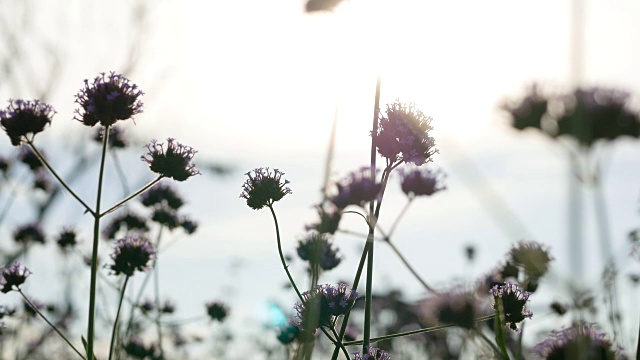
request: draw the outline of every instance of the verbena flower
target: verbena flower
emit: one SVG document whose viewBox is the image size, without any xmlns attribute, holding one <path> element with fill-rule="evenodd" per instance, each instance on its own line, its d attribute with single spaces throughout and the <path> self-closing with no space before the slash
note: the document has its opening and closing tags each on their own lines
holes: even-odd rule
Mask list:
<svg viewBox="0 0 640 360">
<path fill-rule="evenodd" d="M 147 207 L 163 206 L 167 206 L 172 209 L 177 210 L 184 204 L 184 200 L 180 197 L 174 187 L 162 183 L 156 185 L 141 195 L 140 200 L 143 205 Z"/>
<path fill-rule="evenodd" d="M 110 148 L 125 148 L 128 144 L 124 136 L 124 132 L 122 131 L 120 127 L 114 125 L 109 127 L 109 133 L 108 144 Z M 99 127 L 93 136 L 93 140 L 101 144 L 103 140 L 104 127 Z"/>
<path fill-rule="evenodd" d="M 546 114 L 549 101 L 546 97 L 541 94 L 538 86 L 534 84 L 529 88 L 526 96 L 518 102 L 507 102 L 502 104 L 501 108 L 510 114 L 513 128 L 520 130 L 528 128 L 533 128 L 542 130 L 542 117 Z"/>
<path fill-rule="evenodd" d="M 187 218 L 182 218 L 180 222 L 180 225 L 187 234 L 194 234 L 198 227 L 198 223 L 191 219 Z"/>
<path fill-rule="evenodd" d="M 33 189 L 39 189 L 47 193 L 51 193 L 54 189 L 54 186 L 49 177 L 49 173 L 44 169 L 40 169 L 35 172 L 33 182 Z"/>
<path fill-rule="evenodd" d="M 121 229 L 125 229 L 127 233 L 128 232 L 135 232 L 144 233 L 149 231 L 146 219 L 132 212 L 128 212 L 123 214 L 116 217 L 113 217 L 109 224 L 103 228 L 103 236 L 109 239 L 115 239 L 118 233 Z"/>
<path fill-rule="evenodd" d="M 131 277 L 136 270 L 143 272 L 149 269 L 151 266 L 150 262 L 154 259 L 156 252 L 155 248 L 150 241 L 142 237 L 136 236 L 127 236 L 115 242 L 115 248 L 111 257 L 114 262 L 109 267 L 113 272 L 114 275 L 124 274 Z"/>
<path fill-rule="evenodd" d="M 388 360 L 392 359 L 391 354 L 383 350 L 373 347 L 368 347 L 367 352 L 368 353 L 362 354 L 358 352 L 353 353 L 353 360 Z"/>
<path fill-rule="evenodd" d="M 146 155 L 141 156 L 141 159 L 149 164 L 150 170 L 164 177 L 171 178 L 177 181 L 185 181 L 190 177 L 200 174 L 195 165 L 191 162 L 197 151 L 190 147 L 177 142 L 172 138 L 168 138 L 166 149 L 163 143 L 159 143 L 153 139 L 150 144 L 146 145 L 148 152 Z"/>
<path fill-rule="evenodd" d="M 507 283 L 501 286 L 496 285 L 491 289 L 491 293 L 494 297 L 494 301 L 492 305 L 493 309 L 499 310 L 505 324 L 508 324 L 511 329 L 518 331 L 517 324 L 521 322 L 526 318 L 532 318 L 532 312 L 526 309 L 525 306 L 529 299 L 530 293 L 523 290 L 519 285 L 512 283 Z"/>
<path fill-rule="evenodd" d="M 15 241 L 22 244 L 38 243 L 45 244 L 45 236 L 43 231 L 39 224 L 34 222 L 20 226 L 14 232 L 13 237 Z"/>
<path fill-rule="evenodd" d="M 323 270 L 330 270 L 339 265 L 342 259 L 338 253 L 338 249 L 334 248 L 330 238 L 325 234 L 321 234 L 313 232 L 309 234 L 303 239 L 298 242 L 297 252 L 301 259 L 309 262 L 311 268 L 318 267 Z"/>
<path fill-rule="evenodd" d="M 42 132 L 47 124 L 50 124 L 53 116 L 56 112 L 52 106 L 38 100 L 31 101 L 18 99 L 16 100 L 9 100 L 9 104 L 7 108 L 0 111 L 0 123 L 11 140 L 12 145 L 17 146 L 21 144 L 23 140 L 32 140 L 36 133 Z M 27 139 L 28 134 L 32 134 L 31 139 Z"/>
<path fill-rule="evenodd" d="M 427 116 L 421 111 L 415 108 L 415 104 L 410 103 L 406 104 L 397 100 L 394 103 L 387 105 L 386 115 L 381 110 L 375 141 L 376 148 L 381 155 L 386 158 L 392 163 L 399 161 L 407 163 L 412 163 L 418 166 L 430 161 L 432 156 L 437 152 L 435 145 L 435 141 L 429 134 L 432 128 L 431 124 L 432 118 Z"/>
<path fill-rule="evenodd" d="M 421 318 L 430 324 L 452 324 L 467 329 L 475 328 L 476 318 L 482 315 L 481 306 L 478 300 L 472 292 L 461 289 L 456 289 L 449 291 L 435 294 L 420 302 L 418 305 L 417 311 Z"/>
<path fill-rule="evenodd" d="M 61 232 L 56 239 L 56 242 L 60 248 L 64 251 L 66 251 L 74 247 L 77 243 L 77 235 L 75 230 L 68 228 L 64 228 Z"/>
<path fill-rule="evenodd" d="M 138 89 L 137 85 L 132 84 L 125 76 L 111 72 L 109 74 L 103 73 L 94 78 L 91 84 L 88 79 L 84 81 L 84 88 L 79 91 L 76 96 L 76 102 L 81 106 L 76 111 L 76 115 L 75 119 L 88 126 L 94 126 L 98 123 L 105 127 L 113 124 L 119 120 L 125 120 L 130 119 L 134 115 L 142 112 L 142 103 L 139 99 L 144 93 Z"/>
<path fill-rule="evenodd" d="M 306 231 L 315 231 L 321 234 L 334 234 L 338 229 L 342 214 L 335 206 L 331 206 L 330 210 L 326 210 L 322 205 L 317 205 L 316 208 L 318 213 L 319 219 L 317 223 L 304 226 Z"/>
<path fill-rule="evenodd" d="M 243 190 L 239 197 L 246 199 L 247 205 L 253 209 L 258 210 L 266 206 L 270 207 L 276 202 L 280 200 L 286 195 L 292 193 L 291 189 L 285 186 L 290 182 L 282 177 L 284 173 L 275 168 L 272 173 L 268 168 L 257 168 L 245 174 L 249 177 L 242 186 Z"/>
<path fill-rule="evenodd" d="M 443 174 L 438 171 L 432 171 L 428 169 L 422 169 L 417 168 L 409 171 L 402 171 L 401 190 L 408 196 L 429 196 L 439 191 L 446 189 L 446 188 L 442 183 Z"/>
<path fill-rule="evenodd" d="M 180 220 L 179 220 L 175 210 L 165 207 L 158 207 L 154 209 L 151 219 L 155 222 L 171 230 L 175 229 L 176 227 L 180 226 Z"/>
<path fill-rule="evenodd" d="M 370 168 L 364 167 L 359 170 L 351 173 L 346 177 L 336 183 L 336 191 L 334 195 L 329 197 L 329 201 L 339 209 L 341 210 L 350 205 L 362 206 L 368 202 L 376 199 L 379 195 L 383 185 L 371 179 L 371 173 Z"/>
<path fill-rule="evenodd" d="M 281 328 L 277 336 L 278 341 L 283 345 L 287 345 L 291 343 L 297 339 L 299 335 L 300 331 L 298 327 L 293 323 L 288 323 L 285 327 Z"/>
<path fill-rule="evenodd" d="M 6 179 L 7 174 L 12 163 L 8 158 L 1 156 L 0 157 L 0 173 L 1 171 L 3 175 Z"/>
<path fill-rule="evenodd" d="M 175 303 L 170 300 L 165 300 L 160 309 L 160 312 L 166 314 L 172 314 L 174 313 L 176 308 Z"/>
<path fill-rule="evenodd" d="M 205 305 L 207 313 L 212 320 L 218 321 L 222 322 L 228 316 L 229 312 L 229 308 L 224 303 L 217 301 L 213 301 L 215 302 L 210 302 Z"/>
<path fill-rule="evenodd" d="M 22 147 L 18 155 L 18 160 L 28 166 L 32 171 L 36 172 L 44 167 L 41 161 L 31 148 L 27 147 Z"/>
<path fill-rule="evenodd" d="M 14 262 L 14 263 L 10 265 L 6 265 L 0 269 L 0 285 L 2 285 L 2 289 L 0 291 L 7 293 L 17 288 L 24 283 L 26 279 L 31 273 L 27 268 L 23 266 L 18 262 Z"/>
<path fill-rule="evenodd" d="M 317 328 L 325 326 L 327 327 L 332 326 L 335 317 L 346 314 L 352 307 L 359 295 L 355 290 L 349 290 L 345 284 L 340 284 L 337 286 L 326 284 L 324 285 L 319 285 L 315 288 L 301 294 L 304 301 L 296 303 L 294 307 L 297 313 L 294 322 L 303 333 L 310 334 L 314 334 Z"/>
<path fill-rule="evenodd" d="M 593 324 L 579 323 L 568 328 L 558 331 L 552 331 L 549 338 L 545 339 L 534 347 L 534 352 L 538 354 L 542 359 L 549 360 L 576 359 L 588 360 L 615 359 L 622 359 L 620 348 L 616 346 L 607 338 L 605 333 L 599 332 Z"/>
<path fill-rule="evenodd" d="M 539 243 L 531 241 L 520 241 L 510 250 L 509 257 L 514 265 L 522 267 L 526 274 L 538 278 L 543 276 L 548 271 L 550 262 L 554 259 L 550 254 L 547 247 Z"/>
</svg>

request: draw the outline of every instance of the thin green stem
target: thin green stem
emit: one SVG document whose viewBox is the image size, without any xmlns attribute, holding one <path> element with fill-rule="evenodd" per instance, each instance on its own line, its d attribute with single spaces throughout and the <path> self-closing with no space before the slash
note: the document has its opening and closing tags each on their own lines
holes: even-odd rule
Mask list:
<svg viewBox="0 0 640 360">
<path fill-rule="evenodd" d="M 158 257 L 156 256 L 153 263 L 154 281 L 154 293 L 156 309 L 156 316 L 155 321 L 157 330 L 158 338 L 158 346 L 160 353 L 160 357 L 164 359 L 163 341 L 161 321 L 161 313 L 160 295 L 159 280 L 158 261 Z M 162 231 L 165 226 L 161 226 L 159 232 L 156 244 L 156 249 L 158 249 L 160 245 Z"/>
<path fill-rule="evenodd" d="M 67 338 L 64 334 L 41 313 L 36 305 L 32 303 L 28 297 L 24 294 L 20 288 L 16 289 L 22 296 L 27 304 L 46 322 L 57 334 L 61 336 L 66 343 L 81 357 L 79 358 L 86 359 Z"/>
<path fill-rule="evenodd" d="M 65 189 L 85 208 L 86 212 L 90 213 L 91 215 L 95 215 L 95 212 L 77 195 L 65 181 L 61 178 L 53 168 L 47 161 L 43 155 L 38 150 L 31 140 L 28 140 L 27 143 L 31 148 L 35 154 L 40 160 L 43 164 L 52 174 Z"/>
<path fill-rule="evenodd" d="M 109 350 L 109 355 L 108 359 L 111 360 L 113 355 L 114 347 L 116 341 L 119 324 L 119 317 L 124 297 L 126 289 L 130 276 L 126 276 L 121 292 L 121 294 L 117 311 L 113 326 L 110 345 Z"/>
<path fill-rule="evenodd" d="M 350 360 L 350 357 L 348 352 L 345 346 L 337 341 L 338 337 L 339 337 L 334 327 L 332 327 L 334 326 L 330 327 L 332 333 L 335 339 L 336 339 L 334 343 L 335 345 L 340 347 L 342 350 L 347 359 L 348 360 Z"/>
<path fill-rule="evenodd" d="M 93 245 L 91 263 L 91 277 L 89 303 L 88 326 L 87 351 L 87 359 L 93 359 L 94 349 L 95 312 L 97 275 L 98 255 L 100 228 L 100 210 L 104 171 L 109 134 L 109 129 L 107 125 L 104 130 L 102 152 L 99 173 L 97 194 L 95 211 L 92 213 L 94 217 Z"/>
<path fill-rule="evenodd" d="M 391 241 L 387 241 L 387 243 L 398 257 L 403 263 L 407 268 L 414 276 L 423 286 L 426 290 L 432 293 L 436 294 L 439 292 L 425 282 L 422 278 L 414 269 L 410 264 L 399 251 L 396 247 Z"/>
<path fill-rule="evenodd" d="M 134 198 L 143 193 L 153 186 L 163 178 L 162 174 L 155 179 L 150 182 L 137 191 L 121 201 L 104 212 L 98 216 L 102 217 L 116 210 L 130 200 Z"/>
<path fill-rule="evenodd" d="M 276 230 L 277 242 L 279 255 L 284 269 L 286 273 L 291 284 L 300 300 L 300 301 L 304 301 L 303 298 L 288 269 L 288 265 L 286 263 L 282 249 L 281 243 L 281 239 L 279 229 L 279 227 L 276 215 L 272 205 L 268 205 L 271 212 L 272 216 L 274 220 Z"/>
</svg>

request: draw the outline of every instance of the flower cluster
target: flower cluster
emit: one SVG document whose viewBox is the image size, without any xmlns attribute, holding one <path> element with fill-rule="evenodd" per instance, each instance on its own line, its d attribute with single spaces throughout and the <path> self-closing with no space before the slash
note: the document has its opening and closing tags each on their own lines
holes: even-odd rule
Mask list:
<svg viewBox="0 0 640 360">
<path fill-rule="evenodd" d="M 27 277 L 31 274 L 30 270 L 23 266 L 18 262 L 14 262 L 12 265 L 5 266 L 0 269 L 0 285 L 2 285 L 2 289 L 0 289 L 3 293 L 7 293 L 13 290 L 21 285 L 25 282 Z"/>
<path fill-rule="evenodd" d="M 452 324 L 467 329 L 471 329 L 475 327 L 476 320 L 481 314 L 481 306 L 478 300 L 472 292 L 457 289 L 450 291 L 435 294 L 419 303 L 417 312 L 428 324 Z"/>
<path fill-rule="evenodd" d="M 366 354 L 362 354 L 359 352 L 353 353 L 353 360 L 392 360 L 391 354 L 383 350 L 373 347 L 369 347 Z"/>
<path fill-rule="evenodd" d="M 136 270 L 143 272 L 151 267 L 150 262 L 154 259 L 156 252 L 155 248 L 149 240 L 138 236 L 127 236 L 117 241 L 116 241 L 114 253 L 111 256 L 114 262 L 109 267 L 113 272 L 114 275 L 124 274 L 131 277 Z"/>
<path fill-rule="evenodd" d="M 15 241 L 22 244 L 27 244 L 36 243 L 45 244 L 45 236 L 43 231 L 41 227 L 38 223 L 30 223 L 21 226 L 17 228 L 14 232 L 13 237 Z"/>
<path fill-rule="evenodd" d="M 76 102 L 82 107 L 76 110 L 76 115 L 75 119 L 90 127 L 95 126 L 98 122 L 104 127 L 112 125 L 119 120 L 126 120 L 130 118 L 134 115 L 142 112 L 142 103 L 138 98 L 144 94 L 135 84 L 131 84 L 128 79 L 121 75 L 111 71 L 109 74 L 103 73 L 94 78 L 90 84 L 89 80 L 84 80 L 85 86 L 76 94 Z"/>
<path fill-rule="evenodd" d="M 349 290 L 345 284 L 340 284 L 337 286 L 327 284 L 323 285 L 319 285 L 315 288 L 302 294 L 303 301 L 296 303 L 295 308 L 297 313 L 294 320 L 301 332 L 312 335 L 314 334 L 317 328 L 324 326 L 331 326 L 335 317 L 346 314 L 352 307 L 359 295 L 355 290 Z"/>
<path fill-rule="evenodd" d="M 66 251 L 74 247 L 77 243 L 77 235 L 75 230 L 68 228 L 64 228 L 61 232 L 57 237 L 56 242 L 62 251 Z"/>
<path fill-rule="evenodd" d="M 339 225 L 342 215 L 342 213 L 332 205 L 331 205 L 329 210 L 326 210 L 324 206 L 320 205 L 316 206 L 319 218 L 319 222 L 305 226 L 305 230 L 310 231 L 315 231 L 321 234 L 334 234 L 338 229 Z"/>
<path fill-rule="evenodd" d="M 409 171 L 402 171 L 401 190 L 408 196 L 414 197 L 415 196 L 430 196 L 439 191 L 446 189 L 446 188 L 442 183 L 442 173 L 438 171 L 435 172 L 428 169 L 422 170 L 418 168 Z"/>
<path fill-rule="evenodd" d="M 191 162 L 197 151 L 190 147 L 177 142 L 172 138 L 168 138 L 167 141 L 166 151 L 163 143 L 159 143 L 153 139 L 150 144 L 146 145 L 148 152 L 146 155 L 140 156 L 142 160 L 148 163 L 150 170 L 164 177 L 172 178 L 177 181 L 184 181 L 190 177 L 201 173 Z"/>
<path fill-rule="evenodd" d="M 376 182 L 372 177 L 370 168 L 364 167 L 359 170 L 351 173 L 346 177 L 336 183 L 336 193 L 328 199 L 336 208 L 341 210 L 350 205 L 362 206 L 367 202 L 375 200 L 380 194 L 382 188 L 382 184 Z"/>
<path fill-rule="evenodd" d="M 184 200 L 180 196 L 173 187 L 165 184 L 158 184 L 153 187 L 141 195 L 140 199 L 142 204 L 147 207 L 163 206 L 167 206 L 173 210 L 177 210 L 184 204 Z"/>
<path fill-rule="evenodd" d="M 536 278 L 540 278 L 548 271 L 550 263 L 553 259 L 547 247 L 539 243 L 531 241 L 520 241 L 513 247 L 509 253 L 510 261 L 516 266 L 522 268 L 527 276 L 531 276 Z"/>
<path fill-rule="evenodd" d="M 492 305 L 493 309 L 498 310 L 505 324 L 509 324 L 510 329 L 518 331 L 517 324 L 521 322 L 526 318 L 532 318 L 532 311 L 525 309 L 525 306 L 528 301 L 530 294 L 529 292 L 525 291 L 518 285 L 514 283 L 506 283 L 501 286 L 495 285 L 490 291 L 494 298 L 494 301 Z"/>
<path fill-rule="evenodd" d="M 245 174 L 249 177 L 243 185 L 243 191 L 239 197 L 246 199 L 247 205 L 253 209 L 258 210 L 266 206 L 271 207 L 274 202 L 278 201 L 288 194 L 292 193 L 291 189 L 285 186 L 290 182 L 282 177 L 284 173 L 275 168 L 272 173 L 268 168 L 257 168 Z"/>
<path fill-rule="evenodd" d="M 103 236 L 109 239 L 115 239 L 119 231 L 124 228 L 127 232 L 132 231 L 139 233 L 143 233 L 149 231 L 146 219 L 136 214 L 131 212 L 127 212 L 111 219 L 110 223 L 104 227 L 103 232 Z"/>
<path fill-rule="evenodd" d="M 338 254 L 338 250 L 334 248 L 332 243 L 327 234 L 323 234 L 312 232 L 298 242 L 297 252 L 301 259 L 309 262 L 312 269 L 313 268 L 319 268 L 323 270 L 330 270 L 339 265 L 342 259 Z"/>
<path fill-rule="evenodd" d="M 224 303 L 216 301 L 205 304 L 207 313 L 212 320 L 218 321 L 222 322 L 229 314 L 229 308 Z"/>
<path fill-rule="evenodd" d="M 391 164 L 400 161 L 407 163 L 412 163 L 418 166 L 430 161 L 433 154 L 437 153 L 437 149 L 435 149 L 435 139 L 428 134 L 432 129 L 431 122 L 431 118 L 427 116 L 421 111 L 415 108 L 415 104 L 405 104 L 397 101 L 387 106 L 386 115 L 381 112 L 375 139 L 375 144 L 378 151 L 382 156 L 388 159 Z"/>
<path fill-rule="evenodd" d="M 17 100 L 9 100 L 9 106 L 4 110 L 0 110 L 0 124 L 10 138 L 12 145 L 19 146 L 26 136 L 30 134 L 33 136 L 38 133 L 43 131 L 46 125 L 51 123 L 52 117 L 56 112 L 52 106 L 38 100 L 28 101 L 19 99 Z"/>
<path fill-rule="evenodd" d="M 581 359 L 588 360 L 611 359 L 621 359 L 620 348 L 606 338 L 606 334 L 597 330 L 592 324 L 579 323 L 559 331 L 552 331 L 550 337 L 541 342 L 534 347 L 534 352 L 538 354 L 541 358 L 546 360 L 565 359 Z"/>
</svg>

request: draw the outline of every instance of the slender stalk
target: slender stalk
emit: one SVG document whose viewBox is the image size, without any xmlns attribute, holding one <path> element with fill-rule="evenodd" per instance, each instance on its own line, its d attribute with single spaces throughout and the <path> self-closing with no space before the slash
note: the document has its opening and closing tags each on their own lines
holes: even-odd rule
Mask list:
<svg viewBox="0 0 640 360">
<path fill-rule="evenodd" d="M 640 360 L 640 323 L 639 321 L 638 332 L 638 338 L 636 348 L 636 360 Z"/>
<path fill-rule="evenodd" d="M 350 358 L 349 354 L 344 345 L 337 342 L 337 340 L 334 340 L 332 338 L 332 340 L 336 346 L 339 346 L 342 350 L 347 359 L 348 360 L 350 360 Z M 334 326 L 330 327 L 332 333 L 335 338 L 336 339 L 339 337 L 334 327 L 332 327 Z M 327 337 L 329 337 L 328 334 Z"/>
<path fill-rule="evenodd" d="M 582 239 L 582 195 L 581 188 L 578 177 L 580 173 L 580 167 L 578 155 L 569 151 L 569 158 L 570 166 L 569 171 L 569 196 L 568 217 L 569 227 L 568 231 L 569 239 L 568 237 L 569 254 L 572 254 L 569 259 L 572 276 L 575 279 L 580 279 L 583 272 L 582 254 L 583 254 L 581 243 Z"/>
<path fill-rule="evenodd" d="M 158 346 L 160 353 L 160 357 L 164 359 L 164 352 L 162 344 L 163 342 L 161 320 L 161 310 L 160 297 L 159 280 L 158 261 L 158 257 L 156 256 L 153 263 L 154 283 L 154 291 L 156 310 L 156 317 L 155 321 L 157 330 L 158 338 Z M 161 226 L 159 232 L 156 244 L 156 249 L 158 249 L 160 245 L 162 231 L 165 226 Z"/>
<path fill-rule="evenodd" d="M 272 205 L 268 205 L 274 220 L 276 231 L 278 250 L 281 261 L 284 269 L 293 288 L 301 301 L 303 301 L 303 298 L 290 273 L 288 269 L 288 265 L 286 263 L 282 249 L 278 223 L 276 215 Z"/>
<path fill-rule="evenodd" d="M 4 220 L 4 219 L 9 212 L 14 202 L 17 197 L 18 189 L 18 184 L 23 184 L 26 179 L 27 171 L 21 173 L 18 177 L 18 182 L 12 182 L 11 186 L 11 190 L 8 197 L 6 202 L 5 202 L 3 207 L 0 211 L 0 225 Z"/>
<path fill-rule="evenodd" d="M 35 304 L 32 303 L 28 297 L 24 294 L 20 288 L 16 290 L 21 294 L 25 301 L 54 331 L 63 338 L 63 339 L 74 351 L 76 353 L 81 357 L 79 358 L 86 359 L 67 338 L 64 334 L 41 313 Z"/>
<path fill-rule="evenodd" d="M 504 311 L 503 302 L 502 298 L 496 298 L 496 315 L 494 325 L 495 339 L 499 350 L 497 354 L 504 359 L 509 359 L 507 348 L 504 335 L 504 324 L 502 320 L 504 315 Z M 489 344 L 494 345 L 490 340 L 486 339 Z M 483 339 L 485 335 L 479 332 Z"/>
<path fill-rule="evenodd" d="M 387 241 L 387 243 L 407 268 L 414 276 L 423 286 L 426 290 L 432 293 L 436 294 L 439 292 L 425 282 L 422 278 L 414 269 L 410 264 L 399 251 L 396 247 L 391 241 Z"/>
<path fill-rule="evenodd" d="M 71 188 L 57 173 L 53 168 L 47 161 L 43 155 L 38 150 L 31 140 L 27 140 L 27 143 L 31 148 L 43 164 L 52 174 L 65 189 L 85 208 L 86 212 L 90 213 L 90 214 L 95 216 L 95 212 L 74 192 Z M 104 152 L 104 146 L 103 149 Z"/>
<path fill-rule="evenodd" d="M 119 327 L 119 317 L 124 297 L 126 289 L 130 276 L 126 276 L 121 292 L 119 303 L 117 310 L 116 316 L 114 321 L 109 351 L 109 355 L 108 359 L 111 360 L 113 353 L 117 335 L 117 331 Z"/>
<path fill-rule="evenodd" d="M 109 129 L 107 125 L 104 130 L 102 152 L 99 172 L 96 204 L 95 211 L 92 213 L 94 217 L 93 245 L 91 263 L 91 277 L 89 303 L 87 350 L 87 358 L 92 360 L 94 352 L 94 344 L 95 312 L 97 275 L 98 255 L 100 228 L 100 210 L 104 171 L 109 134 Z"/>
<path fill-rule="evenodd" d="M 134 193 L 129 196 L 99 215 L 101 217 L 102 217 L 116 210 L 130 200 L 134 198 L 143 193 L 153 186 L 163 178 L 162 174 L 155 179 L 150 182 Z"/>
</svg>

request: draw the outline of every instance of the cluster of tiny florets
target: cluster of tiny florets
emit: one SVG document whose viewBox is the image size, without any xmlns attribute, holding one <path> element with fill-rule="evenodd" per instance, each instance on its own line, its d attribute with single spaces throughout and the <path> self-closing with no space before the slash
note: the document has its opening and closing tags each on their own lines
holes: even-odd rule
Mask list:
<svg viewBox="0 0 640 360">
<path fill-rule="evenodd" d="M 158 184 L 153 187 L 141 195 L 140 199 L 142 204 L 147 207 L 163 206 L 167 206 L 172 209 L 177 210 L 184 204 L 184 201 L 172 186 L 165 184 Z"/>
<path fill-rule="evenodd" d="M 9 100 L 9 106 L 5 109 L 0 111 L 0 123 L 11 140 L 12 145 L 17 146 L 21 144 L 23 140 L 32 140 L 25 137 L 30 134 L 33 135 L 43 131 L 46 125 L 51 123 L 52 117 L 56 112 L 52 106 L 38 100 L 29 101 L 19 99 L 17 100 Z"/>
<path fill-rule="evenodd" d="M 317 223 L 310 224 L 305 226 L 305 230 L 310 231 L 315 231 L 321 234 L 334 234 L 338 229 L 342 214 L 334 205 L 329 205 L 328 211 L 323 205 L 317 205 L 316 207 L 319 219 Z"/>
<path fill-rule="evenodd" d="M 56 242 L 60 248 L 64 251 L 66 251 L 74 247 L 77 243 L 77 236 L 76 231 L 70 228 L 64 228 L 60 233 L 56 239 Z"/>
<path fill-rule="evenodd" d="M 593 324 L 579 323 L 559 331 L 552 331 L 549 338 L 545 339 L 534 347 L 534 352 L 538 354 L 544 360 L 578 359 L 591 360 L 598 360 L 603 359 L 612 360 L 621 359 L 620 348 L 606 338 L 606 334 L 597 330 Z"/>
<path fill-rule="evenodd" d="M 355 290 L 349 290 L 345 284 L 340 284 L 337 286 L 327 284 L 323 285 L 319 285 L 315 288 L 301 294 L 304 301 L 296 303 L 294 307 L 297 313 L 294 322 L 303 333 L 310 334 L 315 333 L 316 329 L 323 326 L 331 326 L 335 317 L 346 314 L 352 307 L 359 295 Z"/>
<path fill-rule="evenodd" d="M 517 284 L 508 282 L 501 286 L 495 285 L 490 291 L 494 298 L 494 301 L 492 305 L 493 309 L 500 311 L 500 314 L 506 324 L 508 324 L 511 329 L 518 331 L 517 324 L 521 322 L 526 318 L 532 318 L 532 312 L 526 309 L 525 306 L 531 293 L 525 291 Z"/>
<path fill-rule="evenodd" d="M 481 305 L 473 292 L 457 289 L 449 291 L 435 294 L 424 300 L 418 304 L 417 312 L 427 323 L 435 325 L 453 324 L 462 328 L 471 329 L 475 327 L 476 320 L 481 314 Z"/>
<path fill-rule="evenodd" d="M 152 140 L 150 144 L 146 145 L 148 153 L 142 156 L 142 160 L 148 163 L 150 170 L 164 177 L 172 178 L 177 181 L 184 181 L 190 177 L 200 174 L 200 172 L 191 161 L 197 152 L 191 147 L 179 143 L 172 138 L 167 138 L 166 150 L 163 142 L 159 144 L 156 140 Z"/>
<path fill-rule="evenodd" d="M 509 255 L 511 262 L 516 266 L 521 267 L 528 276 L 532 276 L 538 278 L 543 276 L 548 271 L 550 263 L 553 259 L 547 247 L 537 242 L 529 241 L 520 241 L 510 250 Z"/>
<path fill-rule="evenodd" d="M 400 161 L 407 163 L 412 163 L 418 166 L 430 161 L 433 154 L 437 153 L 437 149 L 435 149 L 435 140 L 428 134 L 432 129 L 431 123 L 432 119 L 419 110 L 415 108 L 415 104 L 411 103 L 407 104 L 397 101 L 387 106 L 386 114 L 380 112 L 380 117 L 376 137 L 374 142 L 379 153 L 393 163 Z"/>
<path fill-rule="evenodd" d="M 272 173 L 268 168 L 258 168 L 245 174 L 249 177 L 242 186 L 243 190 L 240 197 L 246 199 L 247 205 L 253 209 L 258 210 L 266 206 L 268 207 L 272 206 L 274 202 L 278 201 L 288 194 L 292 193 L 291 189 L 285 186 L 290 182 L 282 177 L 284 173 L 275 168 Z"/>
<path fill-rule="evenodd" d="M 115 275 L 124 274 L 131 277 L 136 270 L 143 272 L 149 269 L 151 266 L 150 262 L 154 259 L 156 252 L 155 248 L 151 242 L 143 237 L 135 236 L 127 236 L 115 242 L 115 248 L 111 257 L 114 262 L 109 267 Z"/>
<path fill-rule="evenodd" d="M 2 289 L 0 291 L 7 293 L 13 290 L 23 284 L 28 276 L 31 274 L 30 270 L 23 266 L 18 262 L 14 262 L 12 265 L 5 266 L 0 269 L 0 285 L 2 285 Z"/>
<path fill-rule="evenodd" d="M 17 228 L 14 232 L 13 237 L 16 242 L 23 244 L 28 244 L 37 243 L 44 244 L 46 240 L 45 235 L 40 225 L 34 222 L 23 225 Z"/>
<path fill-rule="evenodd" d="M 446 189 L 446 188 L 442 183 L 443 174 L 438 171 L 432 171 L 428 169 L 423 169 L 417 168 L 409 171 L 402 171 L 401 188 L 404 193 L 408 196 L 430 196 L 439 191 Z"/>
<path fill-rule="evenodd" d="M 312 232 L 303 239 L 298 242 L 297 253 L 302 260 L 308 261 L 312 268 L 318 267 L 323 270 L 330 270 L 339 265 L 342 259 L 338 253 L 338 249 L 334 247 L 332 242 L 328 235 Z"/>
<path fill-rule="evenodd" d="M 377 199 L 380 194 L 383 185 L 372 178 L 370 168 L 364 167 L 359 170 L 351 173 L 346 177 L 335 183 L 336 189 L 335 193 L 328 199 L 336 208 L 341 210 L 350 205 L 362 206 L 366 203 Z"/>
<path fill-rule="evenodd" d="M 359 352 L 353 353 L 353 360 L 392 360 L 391 354 L 386 351 L 373 347 L 368 347 L 367 351 L 364 355 Z"/>
<path fill-rule="evenodd" d="M 108 239 L 115 239 L 119 232 L 124 229 L 126 233 L 131 232 L 144 233 L 150 230 L 147 224 L 147 220 L 141 216 L 131 212 L 128 212 L 112 218 L 108 225 L 105 226 L 103 230 L 103 236 Z"/>
<path fill-rule="evenodd" d="M 98 122 L 103 126 L 108 126 L 112 125 L 119 120 L 126 120 L 130 118 L 134 115 L 142 112 L 142 103 L 138 98 L 145 94 L 134 84 L 130 83 L 128 79 L 122 75 L 111 72 L 109 74 L 103 73 L 94 78 L 92 82 L 85 80 L 84 88 L 79 91 L 76 96 L 76 102 L 82 107 L 76 110 L 76 115 L 75 119 L 88 126 L 95 126 Z"/>
<path fill-rule="evenodd" d="M 211 320 L 219 321 L 222 322 L 228 316 L 229 312 L 229 307 L 223 303 L 218 301 L 214 301 L 206 304 L 206 311 Z"/>
</svg>

